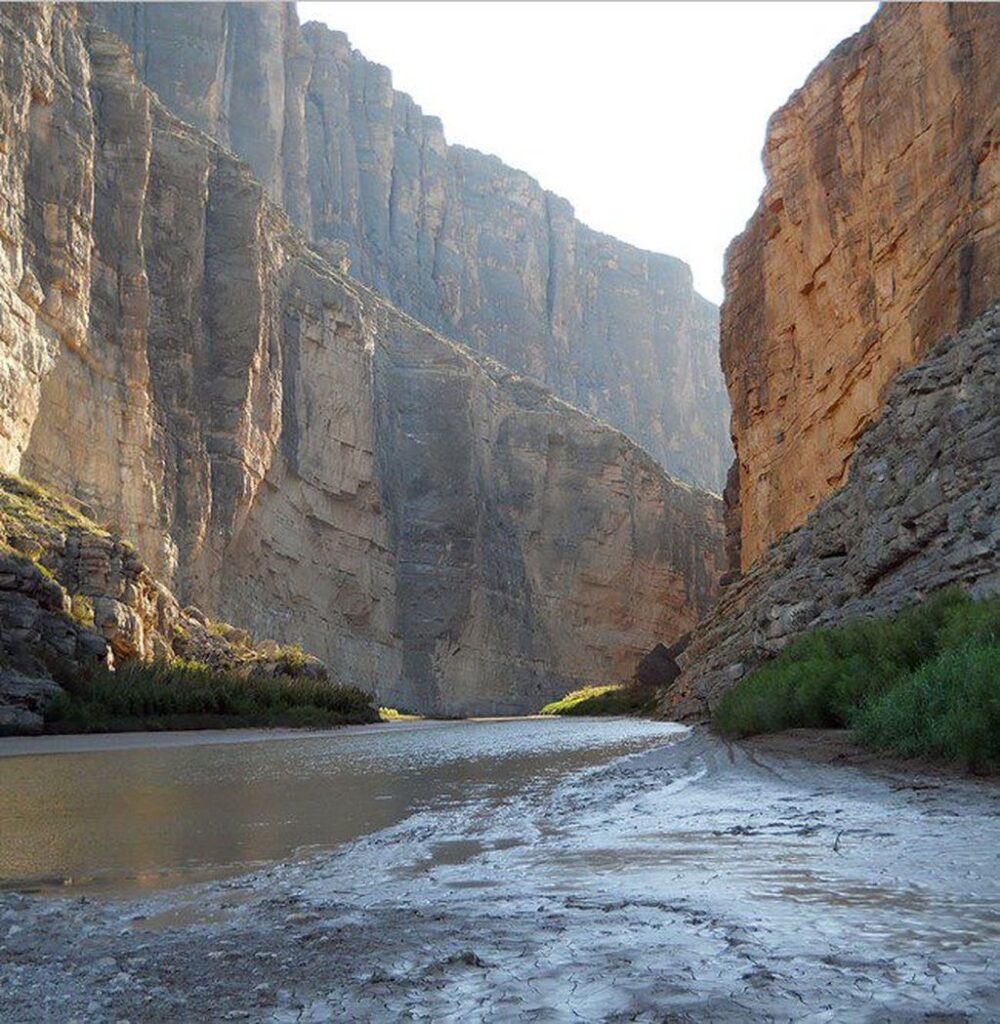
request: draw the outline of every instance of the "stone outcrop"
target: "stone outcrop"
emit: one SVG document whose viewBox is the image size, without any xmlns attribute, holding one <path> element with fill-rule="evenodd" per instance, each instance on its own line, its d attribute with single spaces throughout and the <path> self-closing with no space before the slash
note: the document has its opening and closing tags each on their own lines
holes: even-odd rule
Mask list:
<svg viewBox="0 0 1000 1024">
<path fill-rule="evenodd" d="M 428 326 L 530 377 L 581 409 L 613 424 L 649 450 L 674 475 L 719 493 L 730 457 L 726 398 L 718 359 L 717 309 L 693 290 L 690 269 L 677 259 L 636 249 L 579 223 L 569 203 L 496 158 L 446 143 L 441 121 L 422 112 L 409 96 L 392 90 L 390 72 L 353 50 L 344 35 L 314 22 L 300 28 L 292 4 L 112 4 L 94 5 L 89 14 L 131 46 L 139 72 L 168 108 L 242 157 L 295 224 L 336 263 L 345 253 L 355 277 Z"/>
<path fill-rule="evenodd" d="M 662 701 L 662 711 L 671 717 L 703 717 L 735 682 L 807 630 L 865 616 L 887 614 L 952 584 L 976 594 L 1000 591 L 1000 303 L 964 331 L 939 343 L 926 360 L 898 375 L 888 391 L 882 416 L 858 441 L 845 485 L 821 502 L 801 527 L 785 535 L 737 582 L 726 588 L 719 603 L 700 625 L 679 660 L 683 671 Z"/>
<path fill-rule="evenodd" d="M 180 658 L 247 674 L 284 674 L 326 677 L 326 669 L 319 660 L 269 641 L 255 643 L 247 631 L 209 620 L 197 607 L 181 608 L 172 594 L 150 571 L 129 543 L 93 522 L 77 505 L 56 497 L 28 481 L 0 473 L 0 731 L 40 729 L 46 705 L 61 689 L 52 677 L 65 681 L 98 666 L 114 666 L 134 659 L 171 661 Z"/>
<path fill-rule="evenodd" d="M 1000 295 L 1000 62 L 1000 9 L 990 4 L 886 4 L 863 30 L 837 47 L 771 120 L 764 155 L 768 180 L 755 215 L 729 249 L 721 330 L 722 359 L 733 410 L 732 430 L 740 469 L 728 489 L 734 540 L 740 539 L 742 569 L 747 570 L 787 531 L 799 525 L 843 482 L 860 436 L 881 411 L 887 386 L 898 372 L 920 360 L 938 339 L 968 323 Z"/>
<path fill-rule="evenodd" d="M 675 480 L 629 439 L 497 363 L 428 329 L 328 262 L 329 248 L 311 248 L 242 161 L 168 111 L 139 80 L 125 46 L 67 5 L 0 7 L 0 338 L 0 468 L 30 476 L 83 503 L 95 517 L 134 542 L 148 571 L 184 605 L 319 654 L 336 678 L 418 711 L 528 712 L 579 683 L 627 677 L 652 643 L 685 633 L 716 597 L 721 539 L 720 502 Z M 103 626 L 137 636 L 121 607 L 97 605 Z"/>
</svg>

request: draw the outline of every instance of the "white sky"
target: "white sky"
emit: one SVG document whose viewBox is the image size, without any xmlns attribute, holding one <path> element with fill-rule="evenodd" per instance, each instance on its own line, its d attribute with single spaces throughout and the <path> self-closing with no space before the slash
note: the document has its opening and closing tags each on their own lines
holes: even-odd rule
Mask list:
<svg viewBox="0 0 1000 1024">
<path fill-rule="evenodd" d="M 638 246 L 678 256 L 692 265 L 697 289 L 712 300 L 721 301 L 722 258 L 726 245 L 750 217 L 763 184 L 760 156 L 767 120 L 830 49 L 872 17 L 876 3 L 842 3 L 298 2 L 300 20 L 319 20 L 347 33 L 356 49 L 392 70 L 395 88 L 410 93 L 426 113 L 441 116 L 448 141 L 492 153 L 533 175 L 546 188 L 570 199 L 583 222 Z"/>
</svg>

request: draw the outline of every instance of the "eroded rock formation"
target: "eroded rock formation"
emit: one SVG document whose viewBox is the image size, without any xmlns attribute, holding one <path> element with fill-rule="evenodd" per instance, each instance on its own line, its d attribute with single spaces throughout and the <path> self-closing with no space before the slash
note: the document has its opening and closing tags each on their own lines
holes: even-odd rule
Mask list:
<svg viewBox="0 0 1000 1024">
<path fill-rule="evenodd" d="M 703 717 L 734 683 L 808 629 L 841 623 L 852 618 L 890 613 L 950 584 L 983 594 L 1000 590 L 1000 305 L 996 305 L 966 330 L 941 342 L 925 361 L 899 375 L 889 389 L 882 415 L 857 443 L 845 485 L 818 505 L 803 526 L 783 536 L 739 581 L 726 589 L 720 602 L 699 626 L 679 660 L 684 672 L 666 694 L 662 709 L 672 717 Z"/>
<path fill-rule="evenodd" d="M 767 183 L 755 215 L 728 252 L 721 334 L 722 358 L 733 409 L 733 432 L 740 469 L 728 493 L 742 548 L 742 569 L 748 570 L 783 533 L 803 523 L 820 502 L 843 484 L 857 441 L 882 409 L 886 387 L 900 369 L 913 365 L 943 336 L 969 322 L 1000 294 L 1000 129 L 997 118 L 1000 107 L 1000 12 L 991 4 L 888 4 L 856 35 L 840 44 L 771 120 L 765 151 Z"/>
<path fill-rule="evenodd" d="M 39 729 L 48 703 L 61 689 L 53 678 L 74 680 L 92 668 L 154 658 L 171 661 L 179 658 L 245 674 L 285 674 L 326 678 L 326 668 L 317 658 L 281 647 L 273 641 L 255 642 L 247 631 L 209 620 L 197 607 L 181 608 L 173 595 L 150 571 L 131 544 L 93 522 L 79 505 L 62 500 L 26 480 L 0 473 L 0 731 Z"/>
<path fill-rule="evenodd" d="M 684 633 L 715 598 L 721 533 L 719 501 L 671 479 L 636 444 L 509 370 L 434 333 L 336 269 L 298 233 L 245 165 L 203 133 L 175 118 L 138 79 L 125 46 L 66 6 L 0 7 L 0 115 L 5 132 L 0 154 L 0 389 L 1 468 L 29 475 L 80 501 L 134 542 L 153 573 L 181 599 L 261 635 L 298 643 L 322 657 L 338 678 L 419 711 L 527 712 L 581 682 L 625 677 L 654 641 Z"/>
<path fill-rule="evenodd" d="M 129 44 L 143 78 L 173 112 L 241 155 L 295 224 L 335 260 L 345 248 L 353 275 L 423 323 L 533 378 L 573 404 L 619 427 L 681 478 L 720 493 L 730 456 L 726 398 L 718 362 L 717 309 L 693 290 L 690 269 L 675 258 L 639 250 L 580 224 L 567 201 L 543 189 L 529 175 L 473 150 L 447 145 L 440 119 L 425 115 L 409 96 L 392 90 L 390 73 L 351 48 L 345 35 L 313 22 L 300 29 L 292 4 L 95 4 L 90 14 Z"/>
<path fill-rule="evenodd" d="M 726 690 L 804 631 L 860 617 L 887 614 L 951 584 L 982 594 L 1000 589 L 1000 307 L 1000 161 L 997 157 L 1000 70 L 994 57 L 1000 38 L 1000 10 L 990 5 L 884 5 L 869 25 L 837 47 L 771 122 L 765 154 L 768 180 L 756 214 L 728 251 L 721 345 L 731 399 L 737 457 L 725 490 L 728 587 L 677 659 L 682 673 L 667 688 L 661 708 L 669 716 L 704 717 Z"/>
</svg>

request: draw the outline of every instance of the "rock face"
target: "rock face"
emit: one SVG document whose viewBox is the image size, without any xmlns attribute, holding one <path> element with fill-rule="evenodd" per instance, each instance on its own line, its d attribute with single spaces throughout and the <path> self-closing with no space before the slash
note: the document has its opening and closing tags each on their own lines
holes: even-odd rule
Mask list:
<svg viewBox="0 0 1000 1024">
<path fill-rule="evenodd" d="M 376 331 L 388 344 L 376 349 L 378 447 L 386 461 L 380 477 L 397 559 L 396 594 L 397 628 L 405 639 L 400 687 L 391 694 L 402 706 L 434 707 L 450 714 L 469 708 L 469 682 L 475 679 L 477 710 L 506 714 L 537 708 L 587 679 L 627 679 L 664 622 L 672 639 L 690 629 L 715 598 L 721 562 L 721 510 L 719 501 L 667 478 L 655 461 L 621 434 L 571 409 L 540 387 L 491 362 L 470 365 L 468 354 L 383 306 Z"/>
<path fill-rule="evenodd" d="M 125 46 L 68 5 L 0 7 L 0 235 L 0 469 L 33 477 L 86 504 L 97 517 L 133 540 L 151 572 L 184 602 L 281 642 L 298 642 L 323 658 L 337 678 L 419 711 L 528 712 L 579 683 L 626 677 L 653 642 L 685 633 L 716 597 L 721 539 L 720 502 L 673 480 L 630 440 L 496 363 L 439 336 L 335 268 L 297 232 L 245 165 L 202 133 L 172 116 L 138 79 Z"/>
<path fill-rule="evenodd" d="M 494 157 L 446 143 L 441 123 L 392 87 L 390 73 L 351 48 L 346 37 L 314 22 L 300 28 L 292 4 L 163 4 L 95 4 L 89 14 L 130 45 L 140 74 L 169 109 L 239 154 L 296 225 L 335 261 L 346 251 L 353 275 L 423 323 L 531 378 L 583 410 L 606 420 L 646 447 L 674 475 L 719 493 L 730 457 L 726 397 L 718 362 L 717 308 L 693 291 L 690 269 L 679 260 L 635 249 L 578 222 L 569 203 Z"/>
<path fill-rule="evenodd" d="M 890 387 L 881 417 L 857 443 L 846 484 L 819 504 L 803 526 L 785 535 L 736 583 L 726 589 L 718 605 L 700 625 L 679 660 L 684 672 L 664 697 L 663 711 L 671 717 L 703 717 L 738 679 L 808 629 L 895 610 L 948 585 L 960 585 L 974 594 L 1000 591 L 1000 303 L 961 333 L 942 341 L 925 361 L 899 375 Z"/>
<path fill-rule="evenodd" d="M 326 677 L 326 668 L 317 659 L 279 647 L 273 640 L 256 645 L 246 631 L 208 620 L 197 608 L 181 608 L 169 590 L 152 574 L 130 543 L 94 523 L 77 507 L 22 479 L 0 473 L 0 732 L 40 729 L 47 703 L 61 690 L 51 676 L 74 681 L 89 668 L 138 660 L 183 658 L 247 674 L 269 673 Z"/>
<path fill-rule="evenodd" d="M 886 388 L 898 371 L 917 362 L 939 338 L 971 321 L 1000 294 L 1000 129 L 996 120 L 1000 109 L 1000 9 L 990 4 L 887 4 L 863 30 L 837 47 L 771 121 L 765 151 L 767 183 L 756 213 L 728 253 L 721 335 L 722 358 L 733 409 L 733 433 L 740 470 L 727 492 L 742 548 L 741 567 L 748 570 L 781 535 L 800 524 L 843 482 L 860 436 L 882 410 Z"/>
</svg>

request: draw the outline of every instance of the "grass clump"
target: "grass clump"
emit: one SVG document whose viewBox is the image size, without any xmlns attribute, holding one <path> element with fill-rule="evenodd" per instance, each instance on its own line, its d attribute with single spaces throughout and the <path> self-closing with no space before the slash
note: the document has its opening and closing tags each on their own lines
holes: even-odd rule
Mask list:
<svg viewBox="0 0 1000 1024">
<path fill-rule="evenodd" d="M 277 660 L 286 667 L 289 671 L 294 672 L 302 670 L 310 661 L 310 657 L 303 649 L 300 644 L 288 644 L 280 647 L 277 658 Z"/>
<path fill-rule="evenodd" d="M 380 706 L 378 709 L 379 720 L 384 721 L 391 722 L 398 721 L 414 721 L 423 720 L 424 716 L 395 708 Z"/>
<path fill-rule="evenodd" d="M 961 761 L 976 772 L 1000 768 L 1000 643 L 972 639 L 961 648 L 946 650 L 861 709 L 854 722 L 857 737 L 863 745 L 907 757 L 929 757 Z"/>
<path fill-rule="evenodd" d="M 975 602 L 958 590 L 948 590 L 889 619 L 857 621 L 837 628 L 817 630 L 803 636 L 723 697 L 713 715 L 713 723 L 722 734 L 733 738 L 797 727 L 838 727 L 855 729 L 859 740 L 871 748 L 902 755 L 959 760 L 977 769 L 1000 764 L 1000 597 Z"/>
<path fill-rule="evenodd" d="M 70 614 L 74 621 L 79 625 L 86 628 L 93 628 L 95 621 L 95 614 L 92 600 L 87 596 L 79 593 L 72 596 Z"/>
<path fill-rule="evenodd" d="M 567 694 L 559 700 L 549 703 L 542 708 L 540 714 L 559 716 L 587 716 L 636 715 L 651 712 L 655 698 L 655 693 L 647 688 L 615 684 L 585 687 Z"/>
<path fill-rule="evenodd" d="M 112 671 L 100 667 L 78 677 L 59 679 L 66 691 L 55 698 L 46 712 L 47 732 L 86 732 L 258 726 L 330 726 L 378 721 L 369 696 L 355 687 L 336 685 L 324 679 L 283 677 L 248 676 L 216 670 L 197 662 L 147 662 L 131 661 Z"/>
</svg>

